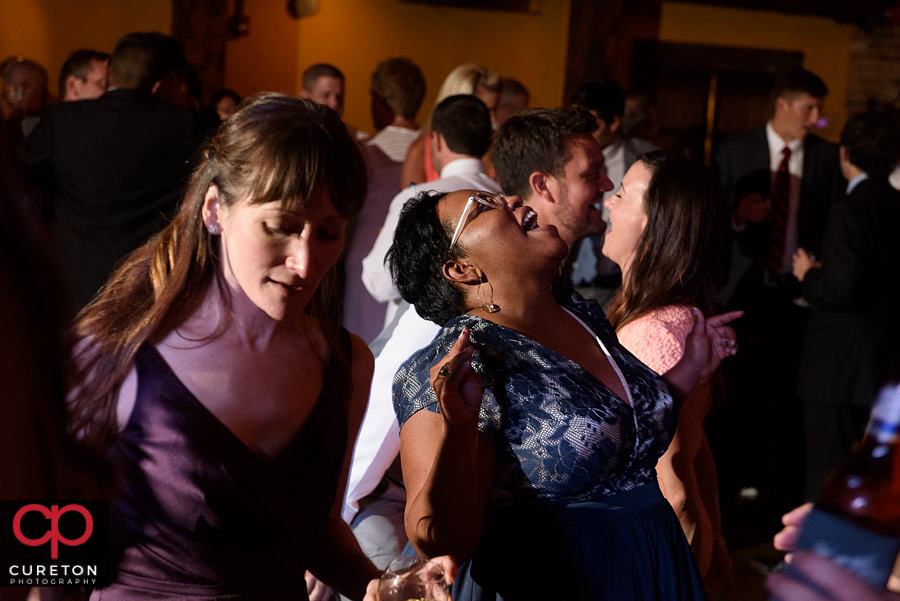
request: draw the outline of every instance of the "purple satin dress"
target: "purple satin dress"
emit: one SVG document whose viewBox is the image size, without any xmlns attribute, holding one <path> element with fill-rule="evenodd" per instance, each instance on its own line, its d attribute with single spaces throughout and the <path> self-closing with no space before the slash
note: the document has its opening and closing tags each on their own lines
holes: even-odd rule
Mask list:
<svg viewBox="0 0 900 601">
<path fill-rule="evenodd" d="M 322 394 L 306 423 L 282 453 L 270 460 L 258 456 L 219 421 L 188 391 L 153 347 L 145 343 L 135 358 L 138 376 L 137 400 L 127 426 L 119 433 L 110 453 L 120 467 L 121 496 L 112 506 L 112 586 L 94 592 L 91 599 L 307 599 L 304 575 L 335 497 L 347 440 L 349 394 L 332 369 L 326 369 Z"/>
</svg>

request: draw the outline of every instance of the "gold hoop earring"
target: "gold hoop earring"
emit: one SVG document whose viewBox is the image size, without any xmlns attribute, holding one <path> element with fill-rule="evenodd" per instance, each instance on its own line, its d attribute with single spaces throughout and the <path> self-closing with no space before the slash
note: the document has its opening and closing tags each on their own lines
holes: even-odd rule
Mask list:
<svg viewBox="0 0 900 601">
<path fill-rule="evenodd" d="M 477 293 L 478 299 L 482 301 L 482 309 L 486 312 L 492 314 L 500 311 L 501 307 L 497 305 L 493 304 L 493 289 L 489 281 L 488 283 L 491 287 L 491 297 L 490 301 L 486 300 L 484 292 L 484 281 L 479 282 L 479 288 Z"/>
</svg>

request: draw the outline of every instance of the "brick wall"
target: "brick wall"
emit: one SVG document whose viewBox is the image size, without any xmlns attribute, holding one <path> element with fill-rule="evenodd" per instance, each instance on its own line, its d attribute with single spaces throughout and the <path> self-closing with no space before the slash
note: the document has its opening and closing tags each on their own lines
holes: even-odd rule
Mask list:
<svg viewBox="0 0 900 601">
<path fill-rule="evenodd" d="M 865 110 L 870 99 L 900 106 L 900 25 L 886 25 L 876 28 L 870 33 L 857 28 L 852 39 L 847 104 L 848 116 Z"/>
</svg>

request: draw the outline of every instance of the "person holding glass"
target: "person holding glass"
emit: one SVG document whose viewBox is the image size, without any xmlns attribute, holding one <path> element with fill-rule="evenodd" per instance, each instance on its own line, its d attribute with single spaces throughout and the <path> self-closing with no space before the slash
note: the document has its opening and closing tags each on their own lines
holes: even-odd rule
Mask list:
<svg viewBox="0 0 900 601">
<path fill-rule="evenodd" d="M 424 317 L 444 326 L 431 344 L 409 358 L 394 380 L 394 402 L 401 428 L 401 456 L 408 497 L 405 522 L 410 541 L 421 557 L 451 555 L 461 566 L 452 587 L 453 599 L 705 599 L 702 580 L 677 518 L 659 490 L 654 466 L 670 442 L 676 421 L 676 408 L 700 380 L 708 377 L 737 346 L 729 324 L 740 312 L 705 319 L 699 309 L 681 360 L 661 378 L 622 347 L 599 306 L 572 293 L 555 296 L 550 285 L 569 249 L 552 225 L 541 225 L 539 216 L 518 198 L 465 190 L 444 195 L 425 193 L 406 203 L 389 256 L 390 270 L 403 296 Z"/>
<path fill-rule="evenodd" d="M 106 448 L 119 467 L 121 495 L 112 505 L 112 585 L 94 592 L 92 599 L 151 599 L 181 597 L 196 599 L 307 599 L 306 570 L 353 598 L 362 598 L 367 582 L 379 573 L 363 555 L 339 513 L 353 443 L 365 409 L 374 359 L 362 341 L 338 327 L 331 304 L 335 262 L 341 252 L 347 220 L 359 210 L 367 189 L 362 157 L 336 114 L 328 108 L 281 94 L 264 94 L 248 99 L 207 144 L 203 160 L 193 173 L 181 208 L 171 225 L 127 258 L 96 298 L 79 315 L 74 331 L 78 341 L 70 399 L 74 428 L 85 440 Z"/>
</svg>

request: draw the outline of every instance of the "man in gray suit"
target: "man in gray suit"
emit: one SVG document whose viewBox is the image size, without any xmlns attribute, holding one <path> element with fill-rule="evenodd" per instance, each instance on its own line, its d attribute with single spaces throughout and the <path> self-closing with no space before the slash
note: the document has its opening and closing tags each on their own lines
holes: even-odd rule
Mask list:
<svg viewBox="0 0 900 601">
<path fill-rule="evenodd" d="M 615 187 L 604 194 L 603 201 L 618 192 L 625 174 L 637 159 L 639 154 L 656 150 L 656 146 L 644 140 L 627 137 L 622 133 L 621 126 L 625 105 L 625 92 L 617 82 L 607 79 L 584 83 L 572 96 L 571 104 L 586 108 L 596 119 L 599 128 L 593 134 L 604 156 L 606 175 Z M 585 297 L 596 298 L 604 305 L 615 293 L 621 281 L 621 273 L 619 267 L 601 253 L 605 236 L 604 232 L 600 234 L 574 244 L 566 264 L 571 273 L 571 282 L 577 286 Z M 603 219 L 608 223 L 608 210 L 603 203 L 602 209 Z"/>
</svg>

